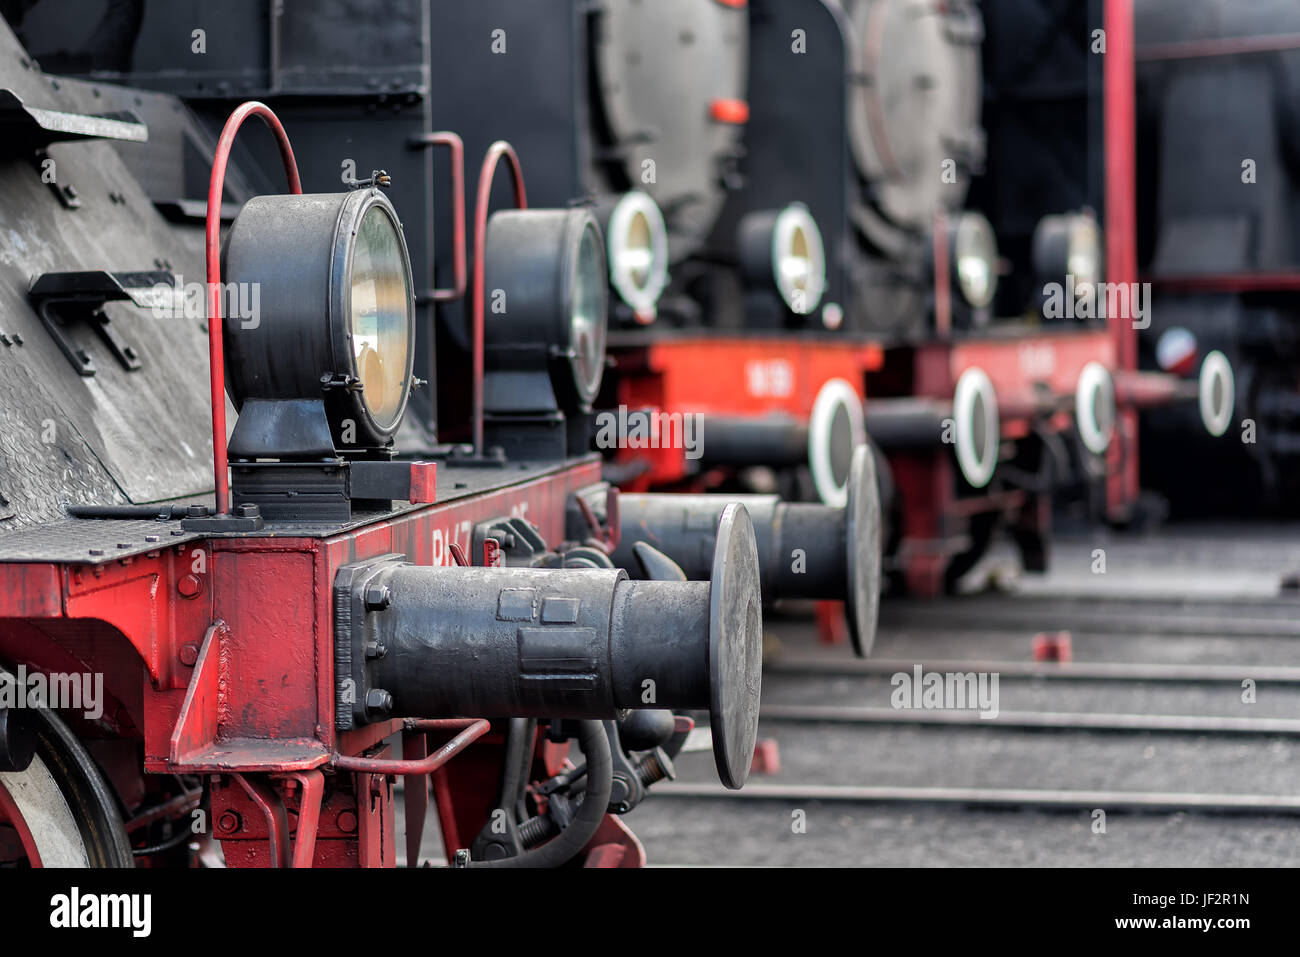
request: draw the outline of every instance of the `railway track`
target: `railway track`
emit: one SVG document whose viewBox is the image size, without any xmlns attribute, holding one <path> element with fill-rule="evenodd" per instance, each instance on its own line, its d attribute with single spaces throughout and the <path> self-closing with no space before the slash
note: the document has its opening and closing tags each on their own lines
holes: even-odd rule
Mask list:
<svg viewBox="0 0 1300 957">
<path fill-rule="evenodd" d="M 1300 638 L 1300 599 L 1291 596 L 1266 599 L 1164 600 L 1152 597 L 1107 599 L 1042 596 L 1015 596 L 988 595 L 937 602 L 899 601 L 882 605 L 881 621 L 883 626 L 935 630 L 965 630 L 975 621 L 987 629 L 1031 629 L 1035 631 L 1071 631 L 1098 634 L 1122 633 L 1140 635 Z"/>
<path fill-rule="evenodd" d="M 1247 678 L 1261 684 L 1300 685 L 1300 666 L 1211 665 L 1116 662 L 1038 662 L 949 658 L 929 660 L 887 659 L 829 659 L 825 656 L 782 657 L 765 666 L 765 675 L 886 676 L 908 672 L 918 665 L 926 672 L 955 672 L 998 673 L 1002 679 L 1128 682 L 1221 683 L 1238 684 Z"/>
<path fill-rule="evenodd" d="M 1155 595 L 1079 599 L 1039 594 L 975 596 L 936 602 L 885 602 L 875 658 L 862 660 L 818 644 L 812 628 L 788 620 L 773 623 L 780 645 L 765 669 L 760 737 L 776 742 L 777 773 L 755 773 L 742 791 L 727 791 L 706 778 L 707 754 L 678 756 L 679 780 L 656 785 L 655 795 L 672 799 L 637 810 L 634 825 L 663 850 L 686 817 L 702 818 L 663 862 L 789 863 L 1118 864 L 1294 863 L 1300 856 L 1300 774 L 1290 769 L 1300 733 L 1300 641 L 1300 601 L 1294 597 L 1202 599 Z M 997 717 L 982 718 L 977 708 L 893 708 L 890 699 L 895 675 L 923 673 L 998 675 L 1001 701 Z M 1036 661 L 1030 654 L 1035 634 L 1070 631 L 1076 661 Z M 791 831 L 791 815 L 807 816 L 807 832 Z M 1099 810 L 1117 819 L 1098 829 Z M 776 830 L 792 833 L 772 851 Z M 1260 699 L 1244 704 L 1245 682 Z"/>
<path fill-rule="evenodd" d="M 716 785 L 671 783 L 657 787 L 654 794 L 680 799 L 702 799 L 726 801 L 833 802 L 860 804 L 923 805 L 1009 810 L 1087 811 L 1103 807 L 1108 813 L 1167 814 L 1189 812 L 1217 815 L 1271 815 L 1300 816 L 1300 797 L 1247 794 L 1006 788 L 913 787 L 872 786 L 752 784 L 740 791 L 729 791 Z"/>
<path fill-rule="evenodd" d="M 1001 712 L 987 716 L 974 709 L 950 710 L 896 709 L 881 707 L 845 707 L 829 705 L 775 705 L 762 708 L 761 718 L 770 722 L 804 722 L 861 725 L 919 725 L 969 728 L 1131 733 L 1135 732 L 1210 735 L 1255 735 L 1275 737 L 1300 737 L 1300 719 L 1243 718 L 1223 716 L 1126 714 L 1063 712 Z"/>
</svg>

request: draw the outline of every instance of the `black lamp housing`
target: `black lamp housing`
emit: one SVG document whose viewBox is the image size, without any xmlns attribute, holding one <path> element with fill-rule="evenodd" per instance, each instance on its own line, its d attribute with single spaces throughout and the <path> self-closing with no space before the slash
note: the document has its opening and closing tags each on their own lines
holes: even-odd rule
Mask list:
<svg viewBox="0 0 1300 957">
<path fill-rule="evenodd" d="M 823 325 L 830 329 L 828 313 L 817 311 L 827 286 L 825 249 L 819 227 L 805 205 L 796 202 L 782 208 L 754 211 L 743 216 L 736 227 L 736 245 L 741 275 L 746 291 L 746 325 L 759 328 L 802 328 Z M 794 262 L 803 263 L 803 275 L 788 274 L 788 265 Z"/>
<path fill-rule="evenodd" d="M 513 457 L 559 457 L 587 451 L 590 412 L 603 378 L 609 295 L 605 246 L 596 218 L 585 207 L 561 210 L 502 210 L 490 218 L 485 242 L 484 389 L 485 433 Z"/>
<path fill-rule="evenodd" d="M 409 399 L 414 362 L 415 314 L 410 262 L 399 219 L 389 200 L 376 188 L 333 194 L 267 195 L 251 198 L 236 217 L 223 250 L 223 278 L 231 289 L 243 283 L 257 283 L 260 309 L 256 318 L 226 316 L 224 328 L 227 391 L 240 415 L 229 444 L 231 460 L 363 458 L 387 455 Z"/>
<path fill-rule="evenodd" d="M 942 239 L 947 248 L 948 281 L 952 325 L 960 330 L 986 327 L 994 316 L 1000 264 L 996 235 L 988 219 L 976 211 L 964 210 L 944 218 L 946 233 Z M 928 263 L 932 280 L 935 274 L 934 245 L 932 241 L 929 245 Z M 983 272 L 982 283 L 965 271 L 971 267 Z M 932 294 L 931 307 L 935 305 Z"/>
<path fill-rule="evenodd" d="M 256 302 L 252 315 L 225 315 L 223 325 L 227 390 L 239 414 L 229 445 L 234 505 L 254 505 L 267 521 L 328 523 L 350 521 L 355 510 L 386 511 L 396 501 L 427 501 L 420 464 L 394 460 L 393 440 L 405 411 L 413 379 L 415 320 L 412 273 L 401 224 L 390 201 L 376 188 L 333 194 L 269 195 L 250 198 L 232 224 L 222 255 L 228 301 Z"/>
</svg>

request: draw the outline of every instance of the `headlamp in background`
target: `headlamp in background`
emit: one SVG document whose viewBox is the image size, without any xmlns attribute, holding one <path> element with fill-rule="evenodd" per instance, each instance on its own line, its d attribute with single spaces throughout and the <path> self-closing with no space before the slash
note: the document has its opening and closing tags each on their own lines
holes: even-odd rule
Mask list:
<svg viewBox="0 0 1300 957">
<path fill-rule="evenodd" d="M 817 309 L 826 290 L 826 257 L 821 233 L 810 211 L 801 203 L 793 203 L 781 209 L 753 212 L 742 218 L 736 230 L 742 276 L 750 290 L 775 294 L 785 315 L 785 325 L 804 325 Z M 837 326 L 839 313 L 834 311 L 830 314 Z"/>
<path fill-rule="evenodd" d="M 610 285 L 618 298 L 612 308 L 616 315 L 624 315 L 636 324 L 646 325 L 656 320 L 659 300 L 669 282 L 668 264 L 669 260 L 668 233 L 662 212 L 648 193 L 632 190 L 600 206 L 596 214 L 605 235 Z"/>
<path fill-rule="evenodd" d="M 587 450 L 589 424 L 584 421 L 600 389 L 605 366 L 609 287 L 605 246 L 596 218 L 586 209 L 498 211 L 488 222 L 485 250 L 484 393 L 485 424 L 494 442 L 514 457 L 552 456 Z"/>
</svg>

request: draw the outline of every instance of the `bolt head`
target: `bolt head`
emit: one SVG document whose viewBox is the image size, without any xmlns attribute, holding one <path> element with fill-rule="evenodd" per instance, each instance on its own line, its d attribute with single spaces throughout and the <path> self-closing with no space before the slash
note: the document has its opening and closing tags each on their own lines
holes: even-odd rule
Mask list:
<svg viewBox="0 0 1300 957">
<path fill-rule="evenodd" d="M 393 708 L 393 699 L 391 693 L 383 689 L 371 689 L 366 693 L 365 706 L 367 714 L 387 714 Z"/>
<path fill-rule="evenodd" d="M 381 584 L 367 586 L 365 593 L 365 607 L 369 610 L 379 610 L 387 608 L 391 604 L 392 598 L 391 590 L 387 585 Z"/>
<path fill-rule="evenodd" d="M 198 646 L 193 643 L 188 643 L 179 648 L 179 657 L 182 663 L 188 667 L 192 667 L 196 664 L 199 652 Z"/>
<path fill-rule="evenodd" d="M 202 593 L 203 587 L 202 580 L 196 575 L 191 573 L 180 578 L 177 582 L 177 591 L 183 597 L 189 599 L 195 598 Z"/>
</svg>

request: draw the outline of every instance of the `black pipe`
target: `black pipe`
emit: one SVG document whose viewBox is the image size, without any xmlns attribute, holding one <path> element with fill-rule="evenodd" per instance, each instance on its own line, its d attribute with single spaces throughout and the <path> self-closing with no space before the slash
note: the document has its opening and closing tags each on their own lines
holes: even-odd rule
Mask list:
<svg viewBox="0 0 1300 957">
<path fill-rule="evenodd" d="M 154 519 L 162 521 L 178 520 L 187 517 L 190 513 L 191 505 L 147 504 L 145 505 L 67 505 L 66 510 L 69 517 L 87 519 L 145 520 Z M 206 515 L 208 510 L 206 506 L 193 506 Z"/>
<path fill-rule="evenodd" d="M 881 448 L 888 451 L 925 449 L 939 445 L 944 439 L 945 420 L 951 420 L 953 413 L 953 402 L 921 397 L 907 397 L 891 399 L 875 399 L 868 403 L 865 412 L 865 423 L 867 434 Z"/>
<path fill-rule="evenodd" d="M 710 415 L 702 418 L 699 429 L 700 463 L 705 466 L 729 466 L 744 467 L 760 464 L 775 468 L 789 467 L 809 463 L 809 423 L 784 415 L 759 418 L 747 418 Z"/>
<path fill-rule="evenodd" d="M 586 761 L 586 790 L 578 800 L 578 810 L 571 822 L 557 836 L 541 846 L 525 851 L 519 855 L 498 860 L 470 861 L 467 866 L 473 868 L 548 868 L 557 867 L 569 861 L 591 841 L 603 820 L 612 793 L 613 763 L 609 741 L 602 721 L 580 721 L 576 737 Z"/>
</svg>

